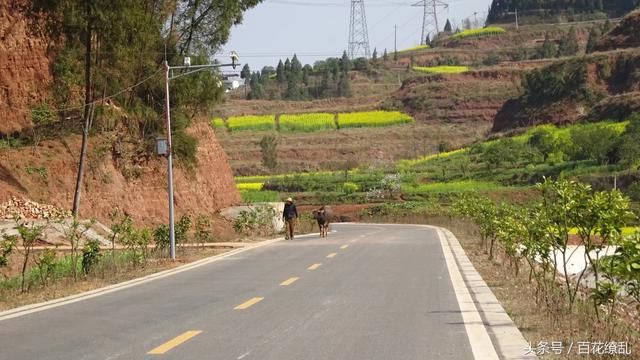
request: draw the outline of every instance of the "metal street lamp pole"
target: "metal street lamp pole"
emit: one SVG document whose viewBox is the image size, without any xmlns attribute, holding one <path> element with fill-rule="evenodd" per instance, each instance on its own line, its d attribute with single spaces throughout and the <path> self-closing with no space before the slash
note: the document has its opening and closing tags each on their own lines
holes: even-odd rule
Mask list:
<svg viewBox="0 0 640 360">
<path fill-rule="evenodd" d="M 172 152 L 173 154 L 171 130 L 170 105 L 169 92 L 169 81 L 178 77 L 191 74 L 209 68 L 216 68 L 220 67 L 231 66 L 235 69 L 238 64 L 239 59 L 238 55 L 235 51 L 231 53 L 231 64 L 222 64 L 202 65 L 190 66 L 190 61 L 184 61 L 188 65 L 182 66 L 169 66 L 167 60 L 164 61 L 165 75 L 165 101 L 166 121 L 167 143 L 168 175 L 168 190 L 169 212 L 170 251 L 170 256 L 171 260 L 175 260 L 176 256 L 175 231 L 174 202 L 173 167 Z M 170 71 L 174 69 L 193 69 L 193 70 L 170 77 Z"/>
<path fill-rule="evenodd" d="M 165 96 L 166 116 L 167 146 L 168 172 L 168 182 L 169 220 L 170 242 L 170 258 L 175 261 L 175 235 L 174 202 L 173 171 L 173 166 L 172 155 L 173 151 L 172 144 L 170 112 L 169 87 L 169 73 L 171 69 L 166 59 L 164 63 L 165 71 L 165 88 L 166 92 Z"/>
</svg>

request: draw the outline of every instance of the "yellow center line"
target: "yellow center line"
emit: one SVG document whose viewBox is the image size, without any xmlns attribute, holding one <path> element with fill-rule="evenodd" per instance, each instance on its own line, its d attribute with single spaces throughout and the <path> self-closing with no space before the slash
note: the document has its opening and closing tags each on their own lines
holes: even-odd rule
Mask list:
<svg viewBox="0 0 640 360">
<path fill-rule="evenodd" d="M 332 258 L 336 256 L 338 254 L 336 253 L 332 253 L 328 255 L 327 254 L 327 258 Z"/>
<path fill-rule="evenodd" d="M 308 270 L 314 270 L 321 266 L 323 264 L 319 263 L 315 263 L 317 264 L 314 264 L 309 267 L 308 266 Z"/>
<path fill-rule="evenodd" d="M 236 310 L 242 310 L 246 309 L 263 300 L 265 298 L 261 297 L 255 297 L 239 305 L 234 308 Z"/>
<path fill-rule="evenodd" d="M 188 331 L 161 345 L 148 352 L 147 354 L 154 355 L 159 355 L 164 354 L 170 350 L 176 347 L 192 338 L 200 334 L 203 331 L 198 331 L 192 330 L 194 331 Z"/>
<path fill-rule="evenodd" d="M 339 248 L 341 249 L 345 249 L 349 247 L 349 245 L 347 244 L 343 245 Z"/>
<path fill-rule="evenodd" d="M 286 286 L 290 285 L 299 279 L 298 277 L 292 277 L 279 284 L 282 286 Z"/>
</svg>

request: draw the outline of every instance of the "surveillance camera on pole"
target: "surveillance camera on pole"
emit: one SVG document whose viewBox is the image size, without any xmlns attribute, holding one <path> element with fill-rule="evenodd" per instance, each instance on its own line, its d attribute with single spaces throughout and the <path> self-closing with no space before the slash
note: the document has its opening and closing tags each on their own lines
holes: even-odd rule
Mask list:
<svg viewBox="0 0 640 360">
<path fill-rule="evenodd" d="M 239 63 L 239 56 L 237 52 L 235 51 L 231 51 L 230 55 L 233 69 L 237 68 L 236 67 Z"/>
<path fill-rule="evenodd" d="M 217 64 L 219 63 L 200 65 L 191 65 L 190 57 L 184 57 L 182 66 L 170 66 L 165 59 L 164 65 L 165 75 L 165 105 L 166 127 L 167 134 L 166 138 L 160 138 L 156 139 L 156 152 L 160 155 L 166 156 L 168 161 L 168 183 L 169 205 L 170 256 L 172 260 L 175 260 L 175 240 L 174 217 L 174 200 L 172 150 L 171 125 L 169 93 L 169 81 L 173 79 L 191 74 L 207 69 L 232 66 L 235 69 L 239 64 L 239 56 L 237 52 L 231 51 L 230 55 L 231 59 L 231 64 Z M 174 75 L 173 70 L 186 70 Z"/>
</svg>

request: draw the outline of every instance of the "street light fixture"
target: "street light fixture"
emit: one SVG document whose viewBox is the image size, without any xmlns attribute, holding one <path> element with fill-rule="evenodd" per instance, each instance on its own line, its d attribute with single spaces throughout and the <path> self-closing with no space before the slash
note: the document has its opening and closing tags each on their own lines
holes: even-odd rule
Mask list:
<svg viewBox="0 0 640 360">
<path fill-rule="evenodd" d="M 173 171 L 171 124 L 169 93 L 169 81 L 180 77 L 198 72 L 207 69 L 231 66 L 235 69 L 239 62 L 238 52 L 232 51 L 230 55 L 231 60 L 231 64 L 220 64 L 192 65 L 189 57 L 184 57 L 184 66 L 170 66 L 166 60 L 164 61 L 165 77 L 165 91 L 166 130 L 167 134 L 166 139 L 157 139 L 157 151 L 160 155 L 163 151 L 168 160 L 168 183 L 169 205 L 169 220 L 170 242 L 170 258 L 174 261 L 176 257 L 175 240 L 174 198 Z M 172 70 L 183 70 L 188 69 L 189 71 L 173 75 Z"/>
</svg>

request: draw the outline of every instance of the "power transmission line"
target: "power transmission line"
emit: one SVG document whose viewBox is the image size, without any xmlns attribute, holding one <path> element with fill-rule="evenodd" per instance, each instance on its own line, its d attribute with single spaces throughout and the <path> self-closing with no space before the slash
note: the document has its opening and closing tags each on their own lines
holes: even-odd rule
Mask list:
<svg viewBox="0 0 640 360">
<path fill-rule="evenodd" d="M 351 0 L 350 22 L 348 47 L 349 51 L 349 58 L 354 59 L 356 55 L 362 53 L 367 58 L 371 58 L 370 51 L 368 33 L 365 9 L 364 0 Z"/>
<path fill-rule="evenodd" d="M 423 7 L 423 15 L 422 32 L 420 44 L 423 45 L 425 44 L 427 34 L 429 33 L 428 28 L 429 26 L 433 26 L 435 30 L 434 33 L 437 34 L 439 33 L 438 13 L 438 9 L 441 8 L 448 9 L 448 4 L 440 0 L 420 0 L 422 1 L 413 4 L 412 6 L 418 6 Z"/>
</svg>

